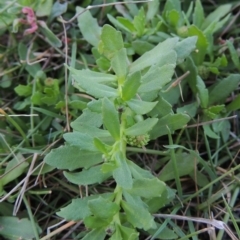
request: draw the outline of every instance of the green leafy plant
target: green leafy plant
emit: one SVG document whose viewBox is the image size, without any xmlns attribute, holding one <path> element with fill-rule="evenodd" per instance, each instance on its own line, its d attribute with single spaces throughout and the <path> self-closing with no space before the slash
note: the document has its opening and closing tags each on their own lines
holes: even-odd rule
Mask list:
<svg viewBox="0 0 240 240">
<path fill-rule="evenodd" d="M 61 210 L 58 215 L 69 220 L 83 220 L 87 228 L 92 229 L 83 239 L 90 239 L 94 238 L 103 239 L 109 230 L 112 239 L 137 239 L 138 233 L 136 229 L 148 230 L 156 228 L 156 224 L 148 209 L 151 204 L 150 199 L 157 198 L 162 207 L 169 201 L 169 191 L 165 183 L 152 175 L 149 171 L 142 169 L 127 158 L 126 151 L 127 144 L 138 147 L 144 147 L 148 141 L 183 127 L 190 120 L 189 116 L 181 113 L 174 115 L 171 109 L 167 116 L 162 117 L 155 113 L 156 106 L 159 110 L 159 91 L 163 90 L 172 80 L 178 57 L 178 52 L 182 45 L 178 38 L 170 38 L 159 44 L 136 60 L 130 63 L 124 45 L 121 33 L 109 25 L 104 25 L 101 32 L 98 48 L 98 53 L 110 63 L 111 67 L 110 73 L 103 73 L 90 70 L 78 70 L 68 67 L 72 76 L 74 86 L 80 90 L 91 95 L 94 99 L 88 103 L 81 116 L 71 123 L 74 132 L 63 134 L 66 145 L 50 152 L 45 158 L 46 163 L 60 169 L 66 169 L 70 171 L 64 171 L 64 176 L 72 183 L 86 186 L 92 184 L 101 183 L 106 180 L 113 178 L 116 186 L 112 193 L 97 194 L 74 200 L 71 204 Z M 197 38 L 192 37 L 182 41 L 188 41 L 190 49 L 194 49 Z M 186 48 L 186 56 L 191 52 Z M 85 210 L 81 212 L 80 208 Z"/>
</svg>

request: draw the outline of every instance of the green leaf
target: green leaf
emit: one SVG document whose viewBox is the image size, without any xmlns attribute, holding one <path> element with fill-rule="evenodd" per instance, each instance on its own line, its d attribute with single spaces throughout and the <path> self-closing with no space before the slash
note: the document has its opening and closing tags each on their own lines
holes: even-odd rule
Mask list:
<svg viewBox="0 0 240 240">
<path fill-rule="evenodd" d="M 88 202 L 88 206 L 90 210 L 94 215 L 95 216 L 101 219 L 106 219 L 113 218 L 113 217 L 120 209 L 119 205 L 115 204 L 117 203 L 111 202 L 111 201 L 100 196 L 96 199 L 91 200 Z"/>
<path fill-rule="evenodd" d="M 154 1 L 148 3 L 148 8 L 146 16 L 147 21 L 149 21 L 153 19 L 156 15 L 158 11 L 160 2 L 158 0 L 154 0 Z"/>
<path fill-rule="evenodd" d="M 109 99 L 105 98 L 103 100 L 102 112 L 103 110 L 103 121 L 104 125 L 114 138 L 116 140 L 118 140 L 120 137 L 120 125 L 118 113 L 114 105 Z"/>
<path fill-rule="evenodd" d="M 117 228 L 118 229 L 120 230 L 122 236 L 122 240 L 134 240 L 138 239 L 139 233 L 134 229 L 126 227 L 122 225 L 118 225 Z M 117 239 L 115 240 L 119 240 L 121 239 Z"/>
<path fill-rule="evenodd" d="M 142 77 L 142 83 L 138 90 L 139 93 L 143 93 L 160 90 L 161 89 L 168 83 L 170 82 L 174 73 L 175 65 L 176 64 L 170 64 L 159 67 L 157 66 L 155 66 L 151 67 L 147 73 Z"/>
<path fill-rule="evenodd" d="M 81 239 L 83 240 L 104 240 L 106 235 L 107 235 L 105 229 L 103 228 L 98 228 L 96 229 L 95 229 L 91 231 L 86 235 L 85 234 L 84 238 Z"/>
<path fill-rule="evenodd" d="M 122 36 L 121 32 L 118 31 L 111 26 L 106 24 L 102 29 L 101 40 L 99 47 L 99 52 L 106 56 L 109 60 L 110 59 L 115 56 L 116 52 L 124 48 Z"/>
<path fill-rule="evenodd" d="M 129 75 L 122 88 L 122 99 L 125 101 L 127 101 L 133 98 L 136 94 L 141 83 L 141 76 L 140 72 L 136 72 L 130 75 Z"/>
<path fill-rule="evenodd" d="M 71 182 L 78 185 L 88 185 L 98 183 L 100 184 L 101 183 L 111 176 L 112 174 L 111 172 L 105 173 L 104 174 L 101 170 L 102 165 L 96 165 L 98 166 L 94 166 L 86 170 L 87 169 L 84 169 L 80 172 L 73 173 L 65 172 L 64 171 L 64 176 Z"/>
<path fill-rule="evenodd" d="M 192 91 L 195 93 L 197 93 L 197 86 L 196 88 L 197 82 L 197 69 L 195 64 L 194 63 L 193 59 L 190 57 L 189 56 L 186 60 L 186 61 L 183 66 L 183 68 L 184 72 L 188 71 L 190 72 L 185 79 L 186 79 L 186 80 L 190 86 Z"/>
<path fill-rule="evenodd" d="M 182 107 L 178 108 L 177 109 L 177 113 L 181 113 L 189 115 L 192 119 L 193 118 L 196 116 L 198 110 L 199 104 L 196 102 L 192 102 L 194 103 L 187 104 Z"/>
<path fill-rule="evenodd" d="M 204 81 L 198 76 L 197 77 L 197 84 L 198 96 L 200 100 L 201 107 L 203 108 L 207 108 L 209 100 L 209 95 L 208 90 L 205 85 Z"/>
<path fill-rule="evenodd" d="M 226 42 L 230 52 L 231 58 L 234 64 L 239 71 L 240 69 L 240 65 L 239 56 L 237 51 L 234 47 L 232 42 L 228 40 Z"/>
<path fill-rule="evenodd" d="M 26 63 L 25 66 L 25 68 L 32 77 L 34 78 L 36 77 L 38 72 L 41 71 L 41 65 L 38 63 L 32 65 L 28 65 L 26 62 L 28 49 L 26 45 L 21 42 L 19 43 L 18 44 L 18 52 L 20 60 L 20 62 L 22 62 Z M 29 58 L 31 59 L 35 59 L 34 58 L 33 54 L 29 54 Z"/>
<path fill-rule="evenodd" d="M 149 114 L 149 116 L 154 117 L 159 116 L 157 117 L 162 117 L 168 115 L 169 113 L 173 113 L 172 109 L 172 105 L 163 98 L 164 97 L 159 96 L 157 100 L 157 104 L 156 105 Z"/>
<path fill-rule="evenodd" d="M 145 114 L 149 112 L 155 107 L 158 102 L 148 102 L 136 99 L 131 99 L 133 100 L 127 101 L 127 105 L 137 114 Z"/>
<path fill-rule="evenodd" d="M 23 96 L 26 97 L 31 95 L 32 93 L 32 87 L 29 85 L 23 85 L 19 84 L 18 86 L 14 88 L 14 90 L 19 96 Z"/>
<path fill-rule="evenodd" d="M 45 16 L 49 16 L 50 15 L 53 4 L 53 0 L 46 0 L 48 1 L 44 0 L 46 1 L 39 1 L 39 2 L 36 12 L 36 16 L 41 17 Z"/>
<path fill-rule="evenodd" d="M 104 144 L 100 139 L 96 138 L 94 138 L 94 144 L 97 149 L 101 152 L 105 154 L 108 154 L 111 149 L 111 146 Z"/>
<path fill-rule="evenodd" d="M 167 240 L 172 239 L 179 239 L 179 236 L 171 229 L 165 226 L 161 231 L 161 232 L 156 235 L 154 234 L 158 231 L 156 230 L 149 230 L 148 233 L 155 237 L 153 238 L 155 239 Z M 158 224 L 157 224 L 158 229 L 162 226 Z"/>
<path fill-rule="evenodd" d="M 4 172 L 5 174 L 2 178 L 1 176 L 0 182 L 3 186 L 12 181 L 16 179 L 21 175 L 22 175 L 28 166 L 29 165 L 28 162 L 23 162 L 25 161 L 21 154 L 17 154 L 16 158 L 14 158 L 8 162 Z"/>
<path fill-rule="evenodd" d="M 120 82 L 122 82 L 124 81 L 128 70 L 128 66 L 127 61 L 128 61 L 127 57 L 127 53 L 125 48 L 123 48 L 121 49 L 115 53 L 114 57 L 111 60 L 111 66 L 113 70 L 117 76 Z"/>
<path fill-rule="evenodd" d="M 151 174 L 151 172 L 150 171 L 143 169 L 131 161 L 127 161 L 129 167 L 131 171 L 132 175 L 134 178 L 135 179 L 151 179 L 155 177 Z"/>
<path fill-rule="evenodd" d="M 125 131 L 126 135 L 135 136 L 141 135 L 145 134 L 151 130 L 158 121 L 158 119 L 156 118 L 148 118 L 142 121 L 138 122 L 132 126 L 126 129 Z"/>
<path fill-rule="evenodd" d="M 76 131 L 79 131 L 83 133 L 86 133 L 91 136 L 93 134 L 88 133 L 88 129 L 83 130 L 82 126 L 84 125 L 84 126 L 88 125 L 90 129 L 89 128 L 89 132 L 93 132 L 90 130 L 98 128 L 102 125 L 103 121 L 102 120 L 102 115 L 103 114 L 90 111 L 87 107 L 87 109 L 84 109 L 83 113 L 77 119 L 71 123 L 71 126 L 75 129 L 76 127 Z M 101 131 L 103 134 L 103 130 L 100 129 L 96 130 L 100 133 Z M 96 137 L 98 137 L 97 135 Z"/>
<path fill-rule="evenodd" d="M 210 125 L 205 125 L 203 126 L 204 132 L 208 137 L 215 139 L 219 139 L 220 138 L 218 134 L 217 134 L 211 129 Z"/>
<path fill-rule="evenodd" d="M 85 80 L 81 78 L 79 78 L 74 82 L 74 86 L 77 88 L 80 88 L 80 92 L 81 91 L 81 87 L 87 93 L 97 98 L 110 97 L 117 97 L 117 90 L 113 88 L 103 84 L 100 84 L 96 82 L 89 78 L 87 81 L 83 81 Z"/>
<path fill-rule="evenodd" d="M 131 189 L 128 190 L 128 194 L 129 193 L 132 195 L 134 195 L 146 198 L 148 199 L 149 198 L 158 197 L 166 190 L 166 186 L 164 182 L 160 181 L 156 178 L 148 179 L 150 178 L 141 178 L 133 181 L 133 185 Z"/>
<path fill-rule="evenodd" d="M 129 203 L 127 202 L 122 200 L 121 203 L 121 205 L 124 210 L 126 214 L 126 217 L 129 223 L 130 223 L 136 228 L 144 229 L 145 231 L 149 229 L 157 227 L 156 226 L 156 225 L 153 218 L 146 208 L 138 204 Z"/>
<path fill-rule="evenodd" d="M 166 116 L 160 119 L 159 120 L 150 133 L 150 135 L 151 139 L 155 139 L 158 137 L 169 134 L 168 133 L 168 127 L 170 130 L 172 134 L 175 130 L 183 128 L 187 123 L 190 119 L 190 117 L 189 116 L 185 114 L 180 113 L 178 114 L 169 114 Z"/>
<path fill-rule="evenodd" d="M 134 50 L 138 55 L 142 55 L 146 52 L 149 51 L 154 48 L 154 45 L 148 42 L 141 40 L 138 39 L 136 40 L 131 43 L 132 45 L 132 47 Z"/>
<path fill-rule="evenodd" d="M 114 75 L 98 72 L 92 71 L 88 69 L 78 70 L 66 65 L 64 66 L 67 67 L 70 72 L 75 80 L 78 81 L 78 79 L 82 79 L 84 81 L 89 81 L 97 83 L 116 83 L 117 81 L 116 76 Z"/>
<path fill-rule="evenodd" d="M 91 152 L 84 150 L 79 150 L 81 149 L 77 146 L 70 146 L 66 145 L 53 150 L 48 154 L 45 156 L 44 160 L 46 163 L 59 169 L 63 169 L 74 170 L 80 168 L 88 168 L 103 161 L 102 158 L 102 154 L 97 152 Z"/>
<path fill-rule="evenodd" d="M 84 219 L 84 223 L 86 228 L 95 229 L 103 228 L 106 229 L 106 227 L 110 225 L 112 219 L 104 219 L 94 216 L 89 216 Z"/>
<path fill-rule="evenodd" d="M 35 237 L 35 235 L 33 227 L 32 222 L 26 218 L 18 219 L 20 218 L 8 216 L 2 216 L 4 217 L 0 217 L 0 224 L 1 228 L 0 231 L 0 235 L 6 237 L 6 239 L 15 239 L 13 240 L 22 239 L 34 239 Z M 41 232 L 38 227 L 39 234 Z M 34 223 L 35 225 L 37 224 L 35 223 Z"/>
<path fill-rule="evenodd" d="M 62 45 L 62 43 L 60 39 L 48 28 L 47 24 L 43 21 L 38 21 L 39 27 L 39 28 L 42 33 L 46 38 L 46 41 L 52 46 L 56 48 L 60 48 Z"/>
<path fill-rule="evenodd" d="M 198 161 L 193 154 L 184 152 L 182 153 L 176 153 L 176 161 L 179 177 L 187 175 L 194 171 L 195 168 Z M 172 162 L 170 159 L 169 161 L 163 168 L 159 175 L 159 179 L 163 181 L 164 182 L 175 179 L 174 171 L 174 167 Z"/>
<path fill-rule="evenodd" d="M 196 0 L 195 5 L 193 16 L 193 24 L 199 28 L 200 29 L 201 29 L 201 25 L 203 24 L 205 18 L 204 14 L 204 10 L 200 0 Z"/>
<path fill-rule="evenodd" d="M 208 27 L 212 22 L 217 22 L 223 17 L 231 10 L 232 4 L 225 4 L 223 5 L 219 5 L 219 7 L 217 8 L 208 15 L 205 19 L 202 25 L 202 29 L 204 29 Z"/>
<path fill-rule="evenodd" d="M 130 65 L 130 71 L 131 73 L 145 69 L 147 67 L 157 64 L 162 61 L 166 62 L 169 59 L 166 59 L 166 55 L 168 55 L 171 50 L 173 50 L 176 45 L 178 41 L 178 38 L 170 38 L 160 43 L 155 47 L 151 50 L 145 53 L 139 58 Z"/>
<path fill-rule="evenodd" d="M 183 39 L 181 42 L 178 42 L 175 48 L 176 54 L 177 52 L 178 62 L 182 62 L 185 58 L 189 56 L 192 51 L 195 50 L 196 46 L 196 45 L 198 38 L 197 36 L 194 36 Z"/>
<path fill-rule="evenodd" d="M 237 89 L 238 85 L 240 81 L 240 75 L 238 74 L 232 74 L 217 83 L 215 85 L 211 90 L 209 93 L 209 105 L 211 105 L 215 103 L 219 104 L 223 103 L 230 94 L 232 92 Z"/>
<path fill-rule="evenodd" d="M 121 17 L 117 17 L 117 21 L 125 28 L 123 29 L 129 32 L 133 32 L 132 33 L 136 31 L 136 30 L 133 24 L 129 19 Z"/>
<path fill-rule="evenodd" d="M 69 2 L 62 2 L 56 1 L 53 5 L 52 10 L 51 8 L 51 13 L 49 17 L 49 21 L 51 22 L 54 18 L 59 16 L 66 12 L 67 11 L 68 3 Z"/>
<path fill-rule="evenodd" d="M 231 103 L 227 105 L 226 109 L 228 112 L 233 111 L 240 109 L 240 95 L 238 95 Z"/>
<path fill-rule="evenodd" d="M 135 16 L 133 20 L 133 24 L 136 30 L 137 30 L 137 34 L 138 36 L 142 36 L 144 32 L 145 26 L 145 13 L 143 7 L 139 10 L 138 15 Z"/>
<path fill-rule="evenodd" d="M 167 12 L 166 17 L 167 22 L 172 26 L 175 28 L 177 28 L 179 24 L 181 17 L 180 11 L 179 13 L 178 11 L 174 9 L 172 10 Z"/>
<path fill-rule="evenodd" d="M 131 172 L 128 165 L 126 161 L 127 161 L 125 157 L 124 157 L 122 152 L 117 152 L 115 155 L 116 161 L 119 167 L 113 171 L 113 177 L 118 185 L 123 188 L 126 189 L 131 189 L 132 187 L 133 182 L 131 174 Z"/>
<path fill-rule="evenodd" d="M 69 221 L 74 220 L 72 221 L 77 221 L 82 220 L 91 215 L 92 214 L 89 208 L 88 209 L 88 204 L 89 200 L 95 199 L 99 197 L 100 196 L 107 199 L 113 199 L 114 195 L 113 193 L 105 193 L 98 195 L 98 194 L 82 198 L 73 199 L 71 203 L 65 207 L 60 209 L 59 213 L 58 211 L 57 214 L 57 215 Z"/>
<path fill-rule="evenodd" d="M 82 14 L 79 15 L 77 19 L 78 19 L 78 25 L 83 36 L 90 44 L 96 47 L 98 46 L 100 40 L 101 30 L 96 19 L 92 17 L 92 16 L 89 10 L 82 12 L 85 10 L 85 9 L 78 6 L 76 8 L 77 14 L 83 12 Z"/>
<path fill-rule="evenodd" d="M 97 151 L 96 147 L 94 145 L 93 141 L 93 137 L 90 136 L 84 133 L 76 132 L 73 132 L 69 133 L 65 133 L 63 136 L 64 140 L 70 144 L 68 145 L 74 146 L 78 146 L 79 148 L 79 149 L 91 151 Z"/>
<path fill-rule="evenodd" d="M 188 28 L 188 30 L 189 36 L 193 36 L 198 37 L 196 45 L 197 51 L 193 52 L 192 55 L 193 58 L 196 65 L 200 65 L 203 63 L 207 50 L 209 44 L 207 39 L 203 32 L 195 26 L 193 25 Z"/>
</svg>

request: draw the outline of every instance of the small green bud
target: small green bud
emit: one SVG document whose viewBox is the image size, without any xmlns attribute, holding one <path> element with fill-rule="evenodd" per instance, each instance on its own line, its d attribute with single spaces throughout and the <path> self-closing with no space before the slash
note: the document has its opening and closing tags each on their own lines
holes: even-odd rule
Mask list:
<svg viewBox="0 0 240 240">
<path fill-rule="evenodd" d="M 148 143 L 150 139 L 149 134 L 143 134 L 145 135 L 133 136 L 126 136 L 126 140 L 127 144 L 132 145 L 130 146 L 142 147 L 148 144 Z"/>
<path fill-rule="evenodd" d="M 209 72 L 210 74 L 209 69 L 209 68 L 205 66 L 202 65 L 197 67 L 198 71 L 198 75 L 203 79 L 207 79 L 209 76 Z"/>
<path fill-rule="evenodd" d="M 182 37 L 183 38 L 189 37 L 188 36 L 188 27 L 187 26 L 183 26 L 179 28 L 178 27 L 177 32 L 178 36 Z"/>
</svg>

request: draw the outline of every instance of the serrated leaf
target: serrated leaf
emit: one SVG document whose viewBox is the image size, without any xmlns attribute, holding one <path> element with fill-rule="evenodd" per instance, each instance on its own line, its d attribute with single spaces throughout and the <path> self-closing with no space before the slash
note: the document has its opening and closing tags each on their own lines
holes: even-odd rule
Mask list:
<svg viewBox="0 0 240 240">
<path fill-rule="evenodd" d="M 111 60 L 111 66 L 113 70 L 117 76 L 120 82 L 123 82 L 125 79 L 126 74 L 127 76 L 128 66 L 127 62 L 128 62 L 126 49 L 124 47 L 116 52 L 114 56 Z"/>
<path fill-rule="evenodd" d="M 127 101 L 127 105 L 137 114 L 145 114 L 149 112 L 156 106 L 157 102 L 150 102 L 142 101 L 137 99 L 133 99 L 129 101 Z"/>
<path fill-rule="evenodd" d="M 131 223 L 134 227 L 146 230 L 157 227 L 156 226 L 156 225 L 153 218 L 149 212 L 148 211 L 148 210 L 143 207 L 136 204 L 129 203 L 122 200 L 121 203 L 121 205 L 125 212 L 126 213 L 126 217 L 129 223 Z"/>
<path fill-rule="evenodd" d="M 217 83 L 215 85 L 211 90 L 209 93 L 209 105 L 211 105 L 215 103 L 219 104 L 223 103 L 230 94 L 232 92 L 237 89 L 238 85 L 240 82 L 240 75 L 238 74 L 232 74 L 225 78 L 223 79 Z"/>
<path fill-rule="evenodd" d="M 140 72 L 136 72 L 130 75 L 129 75 L 122 88 L 122 99 L 125 101 L 127 101 L 133 98 L 136 94 L 141 83 L 141 76 Z"/>
<path fill-rule="evenodd" d="M 135 136 L 142 135 L 147 133 L 155 126 L 158 121 L 158 119 L 156 118 L 148 118 L 142 121 L 138 122 L 132 126 L 126 129 L 125 131 L 126 135 Z"/>
<path fill-rule="evenodd" d="M 80 172 L 73 173 L 69 172 L 63 172 L 65 177 L 69 180 L 68 181 L 78 185 L 88 185 L 98 183 L 100 184 L 101 183 L 110 177 L 113 174 L 110 172 L 104 173 L 101 171 L 102 165 L 96 165 L 98 166 L 94 166 L 88 169 L 84 169 Z"/>
<path fill-rule="evenodd" d="M 101 42 L 99 46 L 99 52 L 106 56 L 109 60 L 110 59 L 115 55 L 117 51 L 121 50 L 124 46 L 121 32 L 118 31 L 111 26 L 106 24 L 102 29 L 101 40 Z"/>
<path fill-rule="evenodd" d="M 88 202 L 88 206 L 93 215 L 101 219 L 106 219 L 113 218 L 113 217 L 120 209 L 119 205 L 107 199 L 105 199 L 100 196 L 96 199 L 91 200 Z"/>
<path fill-rule="evenodd" d="M 163 59 L 165 59 L 167 54 L 169 54 L 170 51 L 173 50 L 177 43 L 178 42 L 178 38 L 170 38 L 160 43 L 155 47 L 151 50 L 147 52 L 144 54 L 130 65 L 130 71 L 131 73 L 145 69 L 145 68 L 153 65 L 156 64 L 161 61 L 167 61 Z"/>
<path fill-rule="evenodd" d="M 76 132 L 73 132 L 69 133 L 65 133 L 63 136 L 63 137 L 67 143 L 68 142 L 71 146 L 78 146 L 79 148 L 83 150 L 94 151 L 96 152 L 97 150 L 95 146 L 94 145 L 93 141 L 93 137 L 90 136 L 84 133 Z"/>
<path fill-rule="evenodd" d="M 172 134 L 175 130 L 176 130 L 184 127 L 190 119 L 190 118 L 188 115 L 180 113 L 181 114 L 170 114 L 160 119 L 159 120 L 150 133 L 150 137 L 151 139 L 155 139 L 158 137 L 169 134 L 168 133 L 168 129 L 169 128 Z M 168 126 L 168 128 L 166 127 Z"/>
<path fill-rule="evenodd" d="M 158 197 L 166 190 L 166 186 L 164 182 L 160 181 L 156 178 L 148 179 L 150 178 L 141 178 L 133 181 L 133 185 L 131 189 L 128 190 L 128 194 L 129 193 L 132 195 L 134 195 L 146 198 L 148 199 L 149 198 Z"/>
<path fill-rule="evenodd" d="M 98 152 L 91 152 L 84 150 L 79 150 L 81 149 L 77 146 L 70 146 L 66 145 L 53 150 L 48 154 L 45 156 L 44 160 L 46 163 L 59 169 L 67 169 L 71 171 L 80 168 L 88 168 L 103 161 L 102 158 L 102 154 Z"/>
<path fill-rule="evenodd" d="M 104 125 L 108 130 L 115 140 L 118 140 L 120 137 L 120 125 L 118 113 L 114 105 L 109 99 L 105 98 L 103 100 L 102 110 L 103 112 L 103 121 Z"/>
<path fill-rule="evenodd" d="M 188 175 L 189 174 L 194 171 L 195 168 L 198 161 L 193 154 L 184 152 L 182 153 L 176 153 L 176 163 L 178 171 L 179 177 Z M 169 161 L 163 168 L 159 175 L 159 179 L 163 181 L 164 182 L 174 179 L 175 179 L 173 163 L 170 159 Z"/>
<path fill-rule="evenodd" d="M 142 83 L 138 90 L 139 93 L 145 93 L 162 89 L 166 84 L 170 82 L 174 73 L 175 65 L 176 64 L 169 64 L 160 67 L 156 66 L 151 67 L 147 73 L 142 77 Z"/>
<path fill-rule="evenodd" d="M 192 119 L 193 118 L 196 116 L 198 110 L 199 104 L 196 102 L 192 102 L 194 103 L 187 104 L 182 107 L 178 108 L 177 109 L 177 113 L 181 113 L 189 115 Z"/>
<path fill-rule="evenodd" d="M 127 161 L 125 157 L 124 157 L 122 152 L 117 152 L 115 156 L 116 160 L 117 163 L 119 167 L 113 171 L 113 177 L 118 185 L 125 189 L 131 189 L 132 187 L 133 180 L 132 177 L 131 172 L 128 165 L 126 161 Z"/>
<path fill-rule="evenodd" d="M 107 235 L 105 229 L 103 228 L 99 228 L 95 229 L 91 231 L 82 238 L 82 240 L 104 240 L 106 235 Z"/>
<path fill-rule="evenodd" d="M 97 47 L 100 40 L 101 30 L 96 19 L 92 17 L 92 16 L 89 10 L 83 12 L 85 9 L 82 8 L 77 6 L 76 9 L 77 13 L 79 13 L 84 12 L 77 17 L 78 20 L 78 25 L 83 36 L 90 44 L 96 47 Z"/>
</svg>

